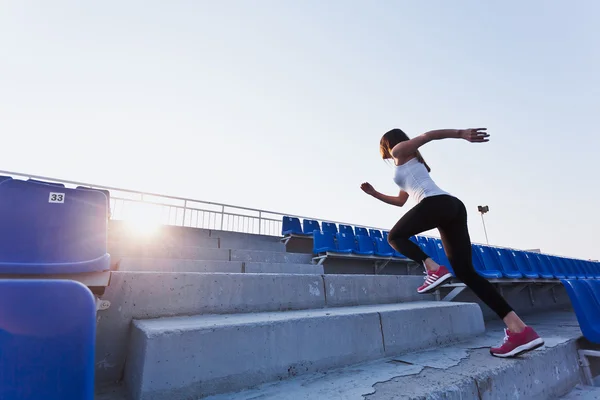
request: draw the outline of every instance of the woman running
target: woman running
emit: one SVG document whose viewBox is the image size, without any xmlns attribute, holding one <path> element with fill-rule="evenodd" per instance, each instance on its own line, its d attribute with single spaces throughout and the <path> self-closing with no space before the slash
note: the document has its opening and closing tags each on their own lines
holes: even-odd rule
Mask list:
<svg viewBox="0 0 600 400">
<path fill-rule="evenodd" d="M 489 135 L 484 128 L 459 130 L 449 129 L 431 131 L 411 139 L 400 129 L 389 130 L 380 140 L 380 152 L 384 160 L 393 159 L 395 166 L 394 181 L 401 189 L 398 196 L 389 196 L 378 192 L 368 183 L 363 183 L 361 187 L 364 192 L 388 204 L 402 207 L 410 195 L 418 204 L 406 213 L 389 232 L 388 241 L 394 249 L 417 263 L 423 264 L 427 272 L 424 284 L 418 288 L 418 293 L 428 293 L 452 276 L 445 266 L 440 266 L 415 243 L 409 239 L 415 235 L 435 228 L 439 231 L 445 252 L 455 275 L 504 321 L 506 325 L 504 341 L 500 347 L 490 349 L 491 355 L 499 357 L 512 357 L 542 346 L 544 342 L 533 329 L 525 324 L 496 290 L 494 286 L 476 272 L 473 266 L 471 244 L 467 223 L 467 211 L 462 201 L 439 188 L 429 175 L 430 169 L 419 152 L 420 147 L 431 141 L 450 138 L 463 139 L 475 143 L 489 142 Z"/>
</svg>

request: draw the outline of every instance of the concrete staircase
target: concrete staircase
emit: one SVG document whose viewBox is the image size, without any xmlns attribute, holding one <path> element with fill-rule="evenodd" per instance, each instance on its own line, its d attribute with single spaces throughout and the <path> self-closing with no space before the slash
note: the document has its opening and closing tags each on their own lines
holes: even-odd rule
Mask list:
<svg viewBox="0 0 600 400">
<path fill-rule="evenodd" d="M 288 382 L 352 365 L 372 363 L 441 346 L 458 346 L 480 338 L 485 330 L 482 312 L 478 304 L 459 302 L 436 302 L 432 295 L 418 295 L 416 289 L 424 279 L 419 276 L 340 274 L 324 274 L 322 268 L 311 264 L 311 255 L 287 253 L 278 238 L 185 228 L 166 227 L 153 238 L 139 240 L 129 235 L 121 224 L 111 224 L 110 249 L 113 260 L 117 261 L 110 285 L 102 298 L 111 302 L 111 308 L 99 312 L 97 358 L 98 399 L 125 400 L 195 399 L 213 395 L 234 399 L 232 392 L 283 379 Z M 122 386 L 115 392 L 105 389 L 115 382 Z M 495 344 L 502 338 L 497 330 Z M 275 398 L 288 398 L 277 392 Z"/>
</svg>

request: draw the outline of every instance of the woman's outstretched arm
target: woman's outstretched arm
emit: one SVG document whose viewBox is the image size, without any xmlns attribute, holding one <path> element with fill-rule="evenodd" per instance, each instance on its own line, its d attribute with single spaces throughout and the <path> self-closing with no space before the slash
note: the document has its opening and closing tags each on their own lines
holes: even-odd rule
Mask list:
<svg viewBox="0 0 600 400">
<path fill-rule="evenodd" d="M 478 128 L 474 129 L 450 129 L 432 130 L 414 138 L 397 144 L 391 151 L 392 156 L 397 159 L 403 159 L 413 154 L 422 146 L 431 141 L 452 138 L 465 140 L 476 143 L 480 143 L 489 141 L 486 128 Z"/>
<path fill-rule="evenodd" d="M 409 196 L 407 192 L 401 190 L 398 196 L 392 196 L 383 194 L 374 189 L 372 185 L 366 182 L 361 185 L 361 189 L 366 193 L 388 204 L 394 205 L 400 207 L 404 206 L 407 201 Z"/>
</svg>

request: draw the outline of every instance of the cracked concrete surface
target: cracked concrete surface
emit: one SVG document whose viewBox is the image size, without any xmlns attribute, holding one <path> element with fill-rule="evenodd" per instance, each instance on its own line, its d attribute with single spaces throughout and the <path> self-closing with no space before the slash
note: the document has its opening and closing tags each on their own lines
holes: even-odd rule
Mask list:
<svg viewBox="0 0 600 400">
<path fill-rule="evenodd" d="M 298 376 L 292 379 L 270 383 L 236 393 L 230 393 L 207 397 L 207 400 L 305 400 L 311 399 L 376 400 L 418 399 L 429 400 L 443 399 L 448 400 L 526 399 L 530 400 L 555 398 L 566 395 L 580 382 L 574 340 L 582 336 L 574 314 L 570 313 L 552 313 L 528 317 L 526 322 L 535 328 L 547 343 L 544 347 L 515 359 L 499 359 L 490 356 L 488 348 L 501 342 L 503 337 L 502 324 L 498 322 L 488 323 L 486 333 L 467 341 L 446 347 L 426 350 L 333 370 Z M 126 400 L 122 393 L 115 389 L 98 396 L 96 400 Z M 573 398 L 589 400 L 597 398 L 595 392 L 590 394 L 583 387 Z"/>
<path fill-rule="evenodd" d="M 206 398 L 212 400 L 261 400 L 356 399 L 381 400 L 404 399 L 471 399 L 524 398 L 520 393 L 532 386 L 541 387 L 547 385 L 546 379 L 560 381 L 573 374 L 564 363 L 564 354 L 558 354 L 559 363 L 547 353 L 557 346 L 566 344 L 581 336 L 576 319 L 572 313 L 553 313 L 529 317 L 528 322 L 545 338 L 546 346 L 517 360 L 507 360 L 490 357 L 488 348 L 501 342 L 503 336 L 502 323 L 487 323 L 487 332 L 469 341 L 442 348 L 431 349 L 332 371 L 302 376 L 289 380 L 262 385 L 256 388 L 233 394 L 223 394 Z M 526 379 L 531 376 L 545 364 L 553 367 L 545 379 L 533 379 L 530 386 Z M 501 398 L 498 386 L 520 377 L 524 377 L 522 384 L 501 392 L 507 395 Z M 563 391 L 577 384 L 568 382 Z M 548 390 L 538 388 L 541 395 L 545 396 Z M 509 370 L 516 371 L 507 376 Z M 554 366 L 559 369 L 556 375 Z"/>
</svg>

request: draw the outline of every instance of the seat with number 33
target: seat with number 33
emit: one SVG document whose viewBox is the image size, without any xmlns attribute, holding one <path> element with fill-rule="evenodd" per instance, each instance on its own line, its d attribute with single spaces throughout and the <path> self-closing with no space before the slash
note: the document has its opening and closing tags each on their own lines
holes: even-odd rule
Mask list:
<svg viewBox="0 0 600 400">
<path fill-rule="evenodd" d="M 99 191 L 67 188 L 41 182 L 8 179 L 0 182 L 0 274 L 64 274 L 106 271 L 110 269 L 110 257 L 107 251 L 107 229 L 108 201 L 106 195 Z"/>
</svg>

